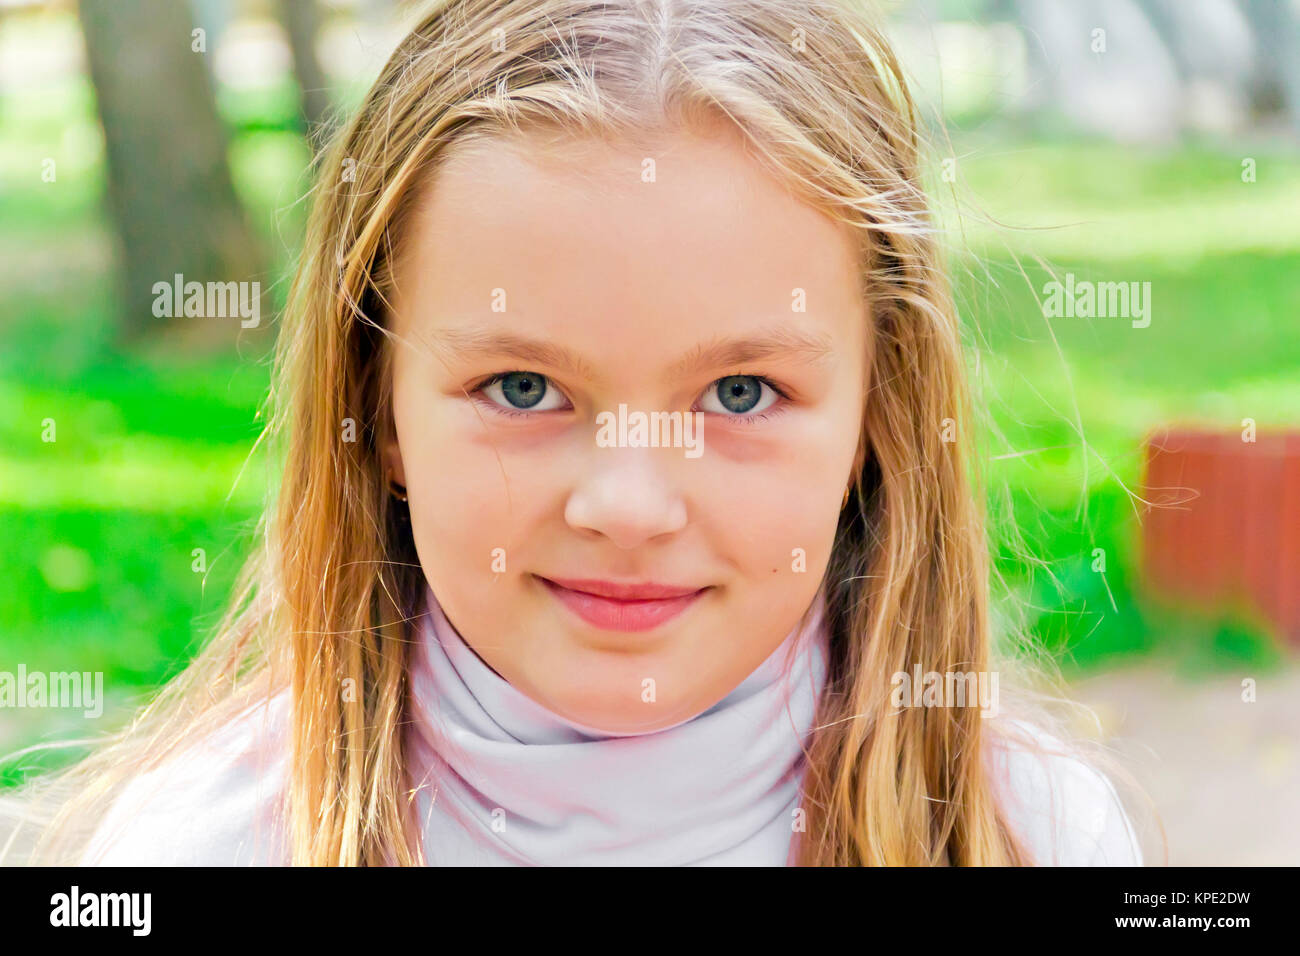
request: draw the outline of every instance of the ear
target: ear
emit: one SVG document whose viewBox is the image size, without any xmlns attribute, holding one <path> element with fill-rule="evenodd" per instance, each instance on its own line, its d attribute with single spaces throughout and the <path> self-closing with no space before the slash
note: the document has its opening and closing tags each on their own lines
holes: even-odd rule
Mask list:
<svg viewBox="0 0 1300 956">
<path fill-rule="evenodd" d="M 385 474 L 391 474 L 393 482 L 405 487 L 406 482 L 400 449 L 397 440 L 394 438 L 384 444 L 381 458 L 385 468 Z"/>
<path fill-rule="evenodd" d="M 391 474 L 392 481 L 404 487 L 406 482 L 400 446 L 397 436 L 395 423 L 390 410 L 389 414 L 385 418 L 383 429 L 384 436 L 379 443 L 381 463 L 385 477 Z"/>
</svg>

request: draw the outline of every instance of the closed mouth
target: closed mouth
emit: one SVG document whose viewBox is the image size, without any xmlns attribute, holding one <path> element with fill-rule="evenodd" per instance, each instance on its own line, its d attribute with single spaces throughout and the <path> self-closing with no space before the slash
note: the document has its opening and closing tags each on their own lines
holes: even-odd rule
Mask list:
<svg viewBox="0 0 1300 956">
<path fill-rule="evenodd" d="M 604 630 L 621 631 L 640 631 L 651 630 L 676 617 L 692 605 L 710 587 L 690 588 L 650 582 L 628 583 L 567 579 L 555 580 L 537 576 L 554 596 L 571 611 L 587 623 Z"/>
</svg>

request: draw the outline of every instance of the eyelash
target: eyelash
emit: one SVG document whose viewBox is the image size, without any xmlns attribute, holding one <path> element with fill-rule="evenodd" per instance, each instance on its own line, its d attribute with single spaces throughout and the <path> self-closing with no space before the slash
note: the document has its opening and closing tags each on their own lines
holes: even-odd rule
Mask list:
<svg viewBox="0 0 1300 956">
<path fill-rule="evenodd" d="M 785 413 L 788 407 L 789 395 L 778 385 L 764 375 L 744 375 L 758 380 L 767 385 L 776 393 L 780 400 L 762 412 L 748 415 L 725 415 L 728 420 L 744 425 L 757 425 Z M 489 400 L 480 397 L 475 399 L 479 404 L 488 406 L 493 412 L 512 418 L 522 418 L 533 417 L 539 413 L 507 408 Z M 498 382 L 508 375 L 530 370 L 518 369 L 492 375 L 476 384 L 468 393 L 472 396 L 477 396 L 485 389 Z M 710 383 L 710 387 L 714 387 L 721 378 Z M 547 382 L 554 386 L 548 377 Z"/>
</svg>

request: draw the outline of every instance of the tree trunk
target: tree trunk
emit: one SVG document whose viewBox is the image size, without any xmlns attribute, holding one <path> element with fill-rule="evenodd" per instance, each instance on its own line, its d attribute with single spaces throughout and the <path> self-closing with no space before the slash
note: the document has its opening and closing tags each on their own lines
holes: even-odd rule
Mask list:
<svg viewBox="0 0 1300 956">
<path fill-rule="evenodd" d="M 280 18 L 290 45 L 294 74 L 300 90 L 300 110 L 304 132 L 315 153 L 328 135 L 331 121 L 328 83 L 316 53 L 315 45 L 321 22 L 316 0 L 279 0 Z"/>
<path fill-rule="evenodd" d="M 1282 0 L 1246 0 L 1242 9 L 1250 24 L 1257 47 L 1257 74 L 1251 88 L 1251 97 L 1258 112 L 1265 114 L 1276 112 L 1285 115 L 1292 130 L 1300 132 L 1300 26 L 1291 6 Z"/>
<path fill-rule="evenodd" d="M 212 84 L 201 57 L 213 55 L 195 36 L 189 5 L 175 0 L 80 0 L 80 18 L 106 146 L 107 200 L 123 252 L 121 338 L 132 343 L 172 328 L 191 340 L 197 330 L 184 327 L 203 322 L 212 334 L 198 333 L 199 341 L 234 341 L 242 323 L 237 315 L 186 316 L 181 302 L 160 303 L 154 284 L 172 284 L 179 274 L 185 283 L 254 282 L 262 279 L 262 253 L 237 200 L 228 166 L 226 134 L 217 112 Z"/>
</svg>

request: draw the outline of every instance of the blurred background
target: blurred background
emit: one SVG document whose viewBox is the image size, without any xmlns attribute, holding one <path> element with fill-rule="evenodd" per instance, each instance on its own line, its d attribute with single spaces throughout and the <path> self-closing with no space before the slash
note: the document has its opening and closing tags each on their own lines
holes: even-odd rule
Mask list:
<svg viewBox="0 0 1300 956">
<path fill-rule="evenodd" d="M 919 0 L 882 6 L 931 124 L 928 178 L 942 212 L 975 383 L 987 411 L 984 452 L 1002 630 L 1008 643 L 1046 649 L 1099 722 L 1080 729 L 1113 745 L 1153 799 L 1168 836 L 1170 864 L 1297 863 L 1300 854 L 1300 370 L 1300 6 L 1287 0 Z M 274 470 L 255 445 L 276 323 L 305 218 L 309 163 L 322 134 L 362 96 L 419 4 L 385 0 L 0 0 L 0 671 L 103 671 L 106 706 L 97 722 L 71 709 L 0 708 L 0 754 L 120 724 L 133 704 L 178 671 L 216 625 Z M 154 315 L 152 283 L 175 275 L 261 283 L 261 323 Z M 1048 282 L 1137 283 L 1148 290 L 1149 325 L 1127 316 L 1050 315 Z M 14 756 L 0 765 L 0 786 L 10 786 L 76 753 Z"/>
</svg>

